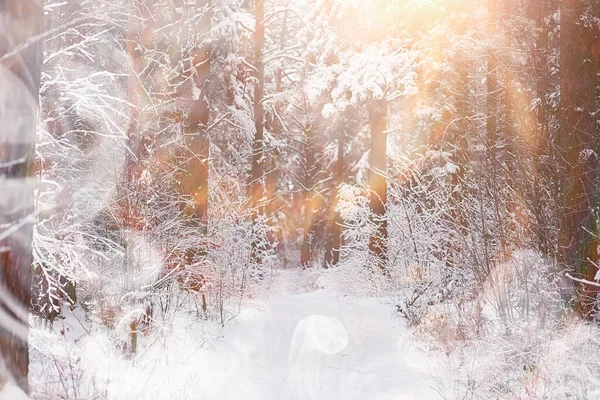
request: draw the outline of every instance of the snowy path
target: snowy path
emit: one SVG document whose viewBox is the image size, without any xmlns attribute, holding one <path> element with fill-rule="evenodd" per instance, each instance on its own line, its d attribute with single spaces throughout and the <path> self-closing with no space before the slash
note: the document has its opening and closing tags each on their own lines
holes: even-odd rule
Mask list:
<svg viewBox="0 0 600 400">
<path fill-rule="evenodd" d="M 257 303 L 254 308 L 246 308 L 238 318 L 236 326 L 226 334 L 223 341 L 215 350 L 232 363 L 221 371 L 214 371 L 217 384 L 211 387 L 209 398 L 236 400 L 289 399 L 309 400 L 341 399 L 349 400 L 356 399 L 398 400 L 439 398 L 426 377 L 428 373 L 424 360 L 424 354 L 409 341 L 398 320 L 391 315 L 390 309 L 375 299 L 353 299 L 322 290 L 312 293 L 274 297 L 264 303 Z M 228 376 L 219 376 L 222 372 Z"/>
<path fill-rule="evenodd" d="M 425 400 L 441 398 L 432 388 L 434 384 L 429 364 L 435 364 L 433 359 L 411 342 L 402 321 L 393 314 L 391 306 L 378 299 L 359 299 L 324 290 L 301 293 L 294 286 L 302 276 L 284 272 L 268 296 L 246 305 L 237 317 L 230 322 L 215 342 L 215 332 L 221 331 L 214 323 L 198 320 L 187 315 L 180 315 L 168 337 L 157 342 L 142 344 L 142 350 L 135 361 L 123 359 L 105 333 L 99 330 L 90 336 L 77 326 L 67 329 L 72 337 L 79 330 L 80 338 L 70 339 L 78 351 L 66 350 L 85 373 L 77 383 L 79 395 L 117 400 L 175 399 L 234 400 Z M 57 343 L 52 354 L 65 353 L 65 346 Z M 37 341 L 45 348 L 51 340 L 40 337 Z M 77 320 L 67 318 L 67 324 L 78 324 Z M 38 365 L 33 368 L 43 374 L 45 369 Z"/>
</svg>

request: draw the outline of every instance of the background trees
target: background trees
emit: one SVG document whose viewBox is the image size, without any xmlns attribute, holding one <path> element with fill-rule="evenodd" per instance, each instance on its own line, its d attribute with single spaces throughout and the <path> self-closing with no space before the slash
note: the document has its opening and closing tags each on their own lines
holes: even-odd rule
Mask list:
<svg viewBox="0 0 600 400">
<path fill-rule="evenodd" d="M 415 327 L 440 308 L 452 308 L 455 331 L 470 339 L 484 331 L 482 304 L 493 304 L 507 330 L 518 317 L 562 312 L 573 304 L 581 316 L 594 320 L 597 311 L 598 69 L 598 7 L 593 1 L 347 0 L 294 1 L 280 0 L 200 0 L 196 1 L 84 0 L 73 2 L 47 1 L 45 34 L 23 47 L 18 45 L 37 33 L 42 9 L 27 2 L 0 2 L 5 25 L 0 57 L 7 93 L 24 92 L 23 102 L 36 103 L 41 39 L 46 43 L 40 83 L 41 113 L 37 139 L 38 177 L 33 255 L 34 312 L 52 320 L 68 306 L 85 305 L 87 314 L 99 316 L 131 353 L 141 320 L 165 326 L 183 306 L 196 310 L 198 318 L 217 318 L 223 325 L 245 299 L 268 288 L 276 271 L 301 265 L 349 290 L 372 294 L 393 293 L 398 299 L 398 309 Z M 18 144 L 7 127 L 0 164 L 5 183 L 31 176 L 32 142 Z M 26 245 L 22 257 L 4 257 L 5 286 L 21 303 L 28 304 L 29 273 L 23 273 L 23 291 L 12 283 L 30 261 Z M 28 223 L 32 205 L 13 213 L 11 200 L 6 200 L 0 239 L 13 252 L 16 222 Z M 1 110 L 3 117 L 19 104 L 11 93 Z M 522 254 L 536 254 L 539 260 L 526 269 Z M 6 333 L 0 346 L 11 346 L 12 334 Z M 25 245 L 32 233 L 22 227 Z M 23 382 L 24 368 L 13 373 Z M 567 301 L 559 306 L 554 294 Z"/>
<path fill-rule="evenodd" d="M 328 1 L 288 3 L 268 0 L 244 5 L 229 0 L 166 5 L 161 2 L 50 4 L 51 21 L 58 26 L 67 19 L 84 18 L 50 38 L 44 97 L 54 99 L 45 124 L 61 138 L 42 150 L 71 160 L 68 168 L 54 162 L 41 172 L 52 179 L 74 183 L 74 159 L 82 181 L 102 191 L 105 202 L 72 199 L 73 211 L 83 204 L 99 218 L 81 224 L 81 233 L 94 232 L 94 245 L 86 239 L 74 241 L 73 250 L 111 242 L 131 259 L 123 231 L 137 230 L 178 264 L 177 270 L 203 270 L 224 240 L 220 223 L 249 224 L 253 232 L 239 249 L 253 255 L 243 268 L 263 268 L 277 258 L 288 265 L 342 265 L 367 247 L 382 270 L 402 275 L 409 264 L 445 276 L 456 272 L 483 285 L 497 265 L 508 260 L 516 249 L 535 248 L 569 268 L 578 268 L 585 280 L 593 280 L 595 268 L 580 267 L 580 249 L 585 241 L 581 226 L 591 232 L 595 167 L 579 160 L 595 144 L 594 116 L 582 118 L 595 110 L 595 6 L 583 2 L 567 7 L 557 20 L 557 3 L 518 1 L 507 4 L 439 1 L 398 1 L 360 2 Z M 85 174 L 93 163 L 124 162 L 124 178 L 99 179 Z M 66 79 L 65 61 L 85 66 L 92 58 L 100 68 L 87 81 Z M 109 40 L 119 58 L 105 55 L 95 47 L 100 40 Z M 119 147 L 119 156 L 110 160 L 102 154 L 100 142 Z M 576 49 L 564 49 L 571 36 L 585 38 Z M 108 17 L 102 20 L 84 19 L 102 8 Z M 58 262 L 54 265 L 73 281 L 78 280 Z M 123 215 L 116 217 L 107 205 L 117 205 Z M 369 199 L 369 208 L 359 213 L 363 198 Z M 55 231 L 44 218 L 38 225 Z M 577 209 L 578 218 L 565 217 Z M 559 41 L 558 25 L 565 28 Z M 65 155 L 76 148 L 80 155 Z"/>
</svg>

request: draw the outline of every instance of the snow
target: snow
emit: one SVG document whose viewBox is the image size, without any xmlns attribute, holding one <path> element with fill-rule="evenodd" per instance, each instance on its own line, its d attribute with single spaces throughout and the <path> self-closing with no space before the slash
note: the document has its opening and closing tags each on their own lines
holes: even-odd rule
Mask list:
<svg viewBox="0 0 600 400">
<path fill-rule="evenodd" d="M 82 366 L 90 375 L 81 387 L 104 388 L 108 399 L 145 399 L 150 395 L 154 399 L 260 400 L 331 399 L 405 399 L 437 399 L 430 367 L 435 366 L 435 357 L 429 356 L 411 336 L 387 299 L 349 297 L 323 288 L 302 293 L 298 272 L 289 271 L 282 274 L 270 292 L 245 305 L 237 316 L 221 329 L 215 321 L 203 321 L 189 315 L 179 315 L 172 323 L 173 331 L 163 340 L 159 339 L 142 347 L 135 360 L 119 358 L 107 340 L 108 335 L 98 332 L 86 336 L 80 328 L 69 326 L 80 322 L 75 318 L 67 318 L 68 340 L 81 351 Z M 40 342 L 40 331 L 33 334 Z"/>
<path fill-rule="evenodd" d="M 29 400 L 30 398 L 19 388 L 13 385 L 6 385 L 0 392 L 0 400 Z"/>
<path fill-rule="evenodd" d="M 244 309 L 235 326 L 227 333 L 216 350 L 229 358 L 235 358 L 238 371 L 227 382 L 226 386 L 214 392 L 214 399 L 238 399 L 249 398 L 245 394 L 252 393 L 256 399 L 337 399 L 436 398 L 422 361 L 423 353 L 409 338 L 405 328 L 386 305 L 377 299 L 344 297 L 325 289 L 309 293 L 277 296 Z"/>
</svg>

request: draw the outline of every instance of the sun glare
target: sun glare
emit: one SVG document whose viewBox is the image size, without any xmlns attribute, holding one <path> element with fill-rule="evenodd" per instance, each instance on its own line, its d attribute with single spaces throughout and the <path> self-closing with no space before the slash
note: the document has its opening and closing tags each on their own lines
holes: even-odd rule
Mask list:
<svg viewBox="0 0 600 400">
<path fill-rule="evenodd" d="M 420 31 L 427 31 L 440 16 L 440 12 L 444 10 L 444 0 L 345 0 L 348 7 L 343 8 L 341 13 L 337 15 L 338 19 L 337 28 L 346 39 L 354 43 L 377 42 L 388 37 L 396 37 L 403 32 L 409 31 L 413 33 Z"/>
<path fill-rule="evenodd" d="M 440 0 L 347 0 L 352 6 L 357 7 L 371 8 L 384 9 L 388 7 L 409 6 L 417 6 L 419 7 L 436 5 L 434 4 Z"/>
</svg>

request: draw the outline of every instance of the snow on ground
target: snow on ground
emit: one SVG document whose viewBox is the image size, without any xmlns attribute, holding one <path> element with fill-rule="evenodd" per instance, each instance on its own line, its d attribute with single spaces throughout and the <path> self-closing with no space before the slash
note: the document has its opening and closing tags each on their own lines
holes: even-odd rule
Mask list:
<svg viewBox="0 0 600 400">
<path fill-rule="evenodd" d="M 10 384 L 4 387 L 0 392 L 0 400 L 28 400 L 29 398 L 22 390 L 15 386 Z"/>
<path fill-rule="evenodd" d="M 77 381 L 80 389 L 77 395 L 118 400 L 124 399 L 291 400 L 367 399 L 380 400 L 424 400 L 441 398 L 432 388 L 434 384 L 430 365 L 435 365 L 435 358 L 428 356 L 410 336 L 401 320 L 393 314 L 392 307 L 381 299 L 347 297 L 324 289 L 297 294 L 298 285 L 288 283 L 298 280 L 297 272 L 289 271 L 288 275 L 279 278 L 271 293 L 244 306 L 238 316 L 221 329 L 216 324 L 181 314 L 172 323 L 172 332 L 164 338 L 144 345 L 135 360 L 124 359 L 110 342 L 108 334 L 99 330 L 90 335 L 75 326 L 68 328 L 71 341 L 78 351 L 71 349 L 69 359 L 83 371 L 79 377 L 69 377 L 67 373 L 57 381 L 57 385 Z M 66 344 L 55 343 L 48 350 L 49 334 L 35 330 L 33 343 L 41 352 L 66 355 Z M 53 366 L 49 358 L 42 369 L 39 359 L 34 363 L 32 381 L 39 378 Z M 77 319 L 65 319 L 65 325 L 78 325 Z"/>
</svg>

